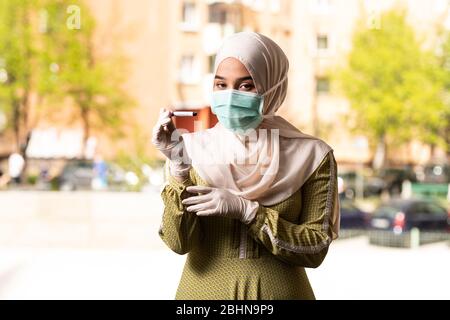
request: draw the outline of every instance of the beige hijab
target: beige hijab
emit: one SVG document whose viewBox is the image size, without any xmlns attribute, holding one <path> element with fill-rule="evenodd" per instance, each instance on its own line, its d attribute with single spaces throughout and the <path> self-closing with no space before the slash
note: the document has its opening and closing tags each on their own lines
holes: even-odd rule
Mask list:
<svg viewBox="0 0 450 320">
<path fill-rule="evenodd" d="M 288 58 L 276 43 L 264 35 L 252 32 L 241 32 L 228 37 L 224 42 L 216 57 L 214 75 L 219 65 L 226 58 L 233 57 L 241 61 L 253 78 L 258 93 L 264 94 L 264 118 L 257 130 L 258 134 L 247 137 L 231 131 L 222 126 L 219 121 L 213 128 L 191 133 L 182 134 L 186 147 L 186 151 L 195 170 L 211 187 L 226 188 L 235 194 L 250 200 L 255 200 L 265 206 L 271 206 L 288 198 L 300 188 L 317 168 L 328 152 L 333 152 L 332 148 L 320 139 L 303 133 L 283 118 L 275 114 L 285 99 L 288 85 L 287 77 L 289 66 Z M 339 203 L 336 191 L 333 196 L 335 200 L 334 211 L 328 220 L 331 227 L 333 239 L 337 238 L 339 227 Z"/>
</svg>

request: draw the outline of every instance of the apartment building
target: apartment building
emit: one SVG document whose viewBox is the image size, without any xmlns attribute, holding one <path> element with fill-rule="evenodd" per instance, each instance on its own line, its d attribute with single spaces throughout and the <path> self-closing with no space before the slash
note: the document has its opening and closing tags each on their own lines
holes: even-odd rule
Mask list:
<svg viewBox="0 0 450 320">
<path fill-rule="evenodd" d="M 171 106 L 177 109 L 198 110 L 204 127 L 212 126 L 216 121 L 208 106 L 208 95 L 211 89 L 214 56 L 223 38 L 235 32 L 250 30 L 263 33 L 274 39 L 286 52 L 290 60 L 289 91 L 286 100 L 279 113 L 305 132 L 320 136 L 332 145 L 340 162 L 357 163 L 368 163 L 373 156 L 366 137 L 351 135 L 343 118 L 350 112 L 348 101 L 337 93 L 329 76 L 330 71 L 342 64 L 352 45 L 352 35 L 358 19 L 366 20 L 366 28 L 381 28 L 380 12 L 397 6 L 407 8 L 409 21 L 430 46 L 434 41 L 434 31 L 438 24 L 450 25 L 448 14 L 449 2 L 444 0 L 228 0 L 224 1 L 202 0 L 170 0 L 166 1 L 144 0 L 130 2 L 124 0 L 91 2 L 95 14 L 101 19 L 104 12 L 119 11 L 122 26 L 134 26 L 134 32 L 125 43 L 126 51 L 133 65 L 128 86 L 140 103 L 138 113 L 145 129 L 155 122 L 158 108 L 165 106 Z M 426 162 L 430 155 L 428 149 L 419 144 L 413 144 L 397 153 L 403 161 L 409 161 L 413 154 L 415 161 Z M 178 122 L 177 125 L 192 130 L 192 122 Z M 103 28 L 107 28 L 112 24 L 105 19 Z"/>
<path fill-rule="evenodd" d="M 404 6 L 408 11 L 408 19 L 429 46 L 435 42 L 433 36 L 437 25 L 450 26 L 448 0 L 218 0 L 86 0 L 97 20 L 96 47 L 107 52 L 119 48 L 129 61 L 129 68 L 124 85 L 129 93 L 136 99 L 138 107 L 126 116 L 137 121 L 143 133 L 138 139 L 148 139 L 149 154 L 158 154 L 150 144 L 151 130 L 157 119 L 160 107 L 196 110 L 204 127 L 212 126 L 217 121 L 211 113 L 208 102 L 212 84 L 212 71 L 215 54 L 225 36 L 244 30 L 256 31 L 267 35 L 279 43 L 290 59 L 289 90 L 286 100 L 279 113 L 305 132 L 317 135 L 327 141 L 335 150 L 336 158 L 342 163 L 368 163 L 372 157 L 367 138 L 350 134 L 343 117 L 350 112 L 348 101 L 334 90 L 334 85 L 329 76 L 330 71 L 343 63 L 346 55 L 351 48 L 352 35 L 358 19 L 365 19 L 367 28 L 382 28 L 379 13 L 395 6 Z M 414 161 L 425 162 L 429 157 L 429 150 L 418 143 L 396 153 L 406 162 L 414 155 Z M 113 156 L 115 151 L 108 137 L 96 132 L 100 152 L 106 156 Z M 129 140 L 122 144 L 133 153 L 133 140 L 137 138 L 131 132 Z M 192 122 L 183 122 L 178 121 L 177 126 L 193 130 Z"/>
</svg>

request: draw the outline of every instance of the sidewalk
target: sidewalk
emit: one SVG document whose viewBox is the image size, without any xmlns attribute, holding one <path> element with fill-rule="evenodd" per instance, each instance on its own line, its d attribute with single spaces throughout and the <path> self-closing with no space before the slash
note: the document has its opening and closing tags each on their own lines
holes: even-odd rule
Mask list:
<svg viewBox="0 0 450 320">
<path fill-rule="evenodd" d="M 170 251 L 158 236 L 158 232 L 163 206 L 158 193 L 33 193 L 5 192 L 0 194 L 2 209 L 0 213 L 0 299 L 173 299 L 181 274 L 185 258 Z M 450 247 L 444 242 L 422 246 L 416 249 L 401 249 L 370 246 L 366 237 L 334 241 L 323 264 L 318 269 L 306 269 L 317 299 L 450 299 Z"/>
<path fill-rule="evenodd" d="M 185 256 L 180 256 L 161 246 L 161 248 L 148 250 L 60 249 L 0 248 L 0 299 L 173 299 L 183 267 Z M 450 278 L 448 274 L 450 267 L 450 249 L 445 242 L 424 246 L 417 249 L 397 249 L 369 246 L 365 237 L 334 242 L 323 264 L 317 269 L 306 269 L 317 299 L 449 299 Z"/>
<path fill-rule="evenodd" d="M 173 299 L 185 258 L 166 250 L 91 250 L 69 249 L 28 249 L 0 248 L 0 299 Z"/>
</svg>

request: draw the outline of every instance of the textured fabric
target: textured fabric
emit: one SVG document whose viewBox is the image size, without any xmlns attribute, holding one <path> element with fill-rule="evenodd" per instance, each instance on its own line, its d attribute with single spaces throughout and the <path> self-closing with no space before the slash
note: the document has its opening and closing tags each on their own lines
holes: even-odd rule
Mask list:
<svg viewBox="0 0 450 320">
<path fill-rule="evenodd" d="M 289 61 L 282 49 L 271 39 L 261 34 L 253 32 L 240 32 L 226 38 L 216 56 L 214 74 L 216 74 L 219 66 L 226 58 L 236 58 L 245 66 L 252 77 L 259 94 L 264 95 L 263 120 L 257 129 L 258 132 L 252 131 L 246 135 L 226 129 L 220 121 L 212 128 L 195 132 L 182 134 L 187 154 L 199 176 L 212 187 L 229 189 L 233 193 L 246 199 L 256 201 L 268 207 L 285 200 L 294 194 L 316 169 L 326 155 L 332 148 L 322 140 L 303 133 L 283 118 L 275 114 L 285 99 L 287 89 Z M 331 224 L 333 232 L 332 239 L 338 238 L 339 209 L 336 205 L 332 214 Z"/>
<path fill-rule="evenodd" d="M 176 253 L 188 255 L 175 299 L 316 299 L 304 269 L 306 267 L 317 268 L 325 258 L 331 241 L 330 218 L 334 206 L 338 205 L 333 195 L 337 188 L 336 162 L 331 151 L 303 186 L 290 197 L 282 202 L 271 206 L 260 205 L 255 218 L 248 226 L 237 220 L 223 217 L 198 217 L 193 213 L 187 212 L 180 201 L 190 195 L 185 188 L 190 185 L 207 185 L 192 167 L 188 178 L 180 183 L 169 175 L 161 194 L 165 206 L 159 235 L 168 247 Z"/>
</svg>

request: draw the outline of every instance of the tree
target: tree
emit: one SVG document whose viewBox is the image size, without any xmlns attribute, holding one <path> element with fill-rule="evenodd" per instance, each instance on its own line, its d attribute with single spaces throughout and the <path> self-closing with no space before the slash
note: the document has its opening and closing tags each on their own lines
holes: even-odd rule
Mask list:
<svg viewBox="0 0 450 320">
<path fill-rule="evenodd" d="M 122 88 L 123 79 L 126 72 L 125 67 L 125 60 L 115 52 L 102 57 L 96 49 L 94 41 L 95 22 L 86 5 L 81 1 L 58 0 L 48 2 L 45 7 L 49 22 L 45 46 L 50 54 L 45 57 L 44 64 L 52 63 L 57 65 L 58 72 L 53 82 L 48 82 L 42 86 L 43 90 L 57 90 L 60 97 L 69 97 L 73 105 L 77 110 L 83 125 L 83 141 L 85 146 L 93 128 L 97 128 L 110 133 L 115 136 L 120 136 L 122 132 L 123 113 L 134 105 L 134 101 L 130 98 Z"/>
<path fill-rule="evenodd" d="M 415 35 L 413 28 L 407 24 L 404 11 L 393 10 L 385 13 L 381 17 L 381 29 L 366 29 L 362 21 L 353 36 L 353 47 L 348 57 L 347 65 L 338 71 L 336 75 L 339 85 L 345 95 L 349 99 L 354 120 L 354 129 L 367 135 L 377 148 L 377 153 L 382 155 L 379 167 L 385 163 L 387 144 L 399 145 L 417 139 L 427 142 L 436 142 L 441 139 L 437 129 L 440 125 L 440 116 L 445 107 L 442 101 L 442 86 L 439 77 L 437 61 L 432 53 L 424 50 Z"/>
<path fill-rule="evenodd" d="M 0 2 L 0 111 L 4 112 L 7 116 L 8 122 L 8 127 L 13 129 L 15 139 L 16 151 L 24 152 L 26 142 L 30 131 L 29 124 L 29 117 L 31 105 L 31 98 L 35 82 L 35 75 L 38 74 L 38 68 L 37 61 L 39 53 L 36 43 L 36 31 L 33 27 L 32 21 L 37 19 L 35 14 L 39 1 L 33 0 L 29 1 L 17 0 L 5 0 Z"/>
<path fill-rule="evenodd" d="M 85 144 L 93 128 L 97 128 L 114 136 L 122 135 L 123 112 L 135 103 L 122 89 L 123 78 L 125 74 L 125 59 L 117 54 L 117 50 L 102 57 L 98 52 L 94 44 L 95 21 L 82 1 L 54 0 L 1 0 L 0 5 L 0 110 L 7 115 L 9 127 L 14 131 L 16 149 L 24 153 L 31 130 L 38 123 L 29 120 L 31 107 L 49 107 L 51 113 L 59 113 L 62 105 L 67 106 L 71 104 L 77 111 L 83 125 L 84 139 Z M 32 96 L 36 98 L 32 104 Z"/>
<path fill-rule="evenodd" d="M 450 157 L 450 32 L 447 31 L 444 35 L 444 40 L 442 45 L 439 51 L 438 57 L 441 69 L 440 68 L 441 73 L 440 74 L 444 92 L 444 100 L 445 107 L 443 111 L 440 115 L 440 119 L 439 126 L 433 129 L 442 137 L 442 143 L 443 147 L 447 152 L 447 156 Z"/>
</svg>

